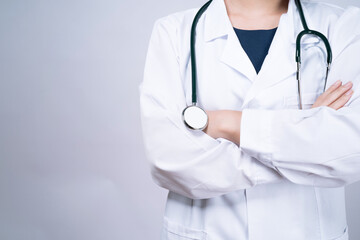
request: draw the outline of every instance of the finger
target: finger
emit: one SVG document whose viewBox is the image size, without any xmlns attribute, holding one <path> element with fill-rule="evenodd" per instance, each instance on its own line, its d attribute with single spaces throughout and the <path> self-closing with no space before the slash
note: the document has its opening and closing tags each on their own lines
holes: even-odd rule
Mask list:
<svg viewBox="0 0 360 240">
<path fill-rule="evenodd" d="M 330 86 L 324 93 L 326 95 L 332 92 L 337 89 L 337 88 L 341 86 L 342 82 L 341 80 L 338 80 Z"/>
<path fill-rule="evenodd" d="M 330 107 L 336 110 L 337 110 L 345 105 L 351 97 L 354 91 L 351 89 L 349 90 L 335 101 L 331 104 L 328 106 Z"/>
<path fill-rule="evenodd" d="M 353 85 L 352 82 L 349 82 L 344 85 L 341 85 L 343 86 L 337 88 L 326 96 L 323 100 L 322 102 L 326 105 L 329 105 L 336 101 L 339 98 L 345 93 L 352 88 Z"/>
<path fill-rule="evenodd" d="M 317 104 L 315 105 L 323 105 L 323 101 L 329 96 L 329 94 L 336 90 L 337 88 L 341 86 L 342 81 L 341 80 L 337 80 L 336 82 L 331 85 L 328 89 L 319 96 L 317 100 Z"/>
</svg>

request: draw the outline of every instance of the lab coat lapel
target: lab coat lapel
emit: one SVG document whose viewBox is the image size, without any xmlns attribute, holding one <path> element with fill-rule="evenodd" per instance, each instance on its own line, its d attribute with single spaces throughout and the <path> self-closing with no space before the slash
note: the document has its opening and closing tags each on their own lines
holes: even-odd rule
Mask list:
<svg viewBox="0 0 360 240">
<path fill-rule="evenodd" d="M 251 81 L 253 80 L 256 75 L 256 72 L 251 62 L 246 53 L 243 49 L 234 30 L 230 20 L 228 16 L 224 0 L 213 0 L 212 5 L 211 3 L 206 12 L 204 38 L 206 42 L 212 41 L 217 38 L 225 36 L 226 40 L 223 50 L 220 57 L 220 61 L 239 72 Z"/>
<path fill-rule="evenodd" d="M 282 15 L 279 22 L 278 28 L 272 42 L 267 56 L 263 64 L 256 81 L 260 88 L 266 88 L 271 86 L 281 81 L 296 72 L 295 50 L 296 44 L 296 40 L 294 34 L 294 24 L 293 13 L 294 9 L 292 4 L 294 0 L 290 0 L 287 13 Z"/>
<path fill-rule="evenodd" d="M 257 74 L 255 69 L 251 61 L 246 53 L 242 47 L 236 34 L 234 30 L 232 28 L 232 31 L 229 31 L 228 38 L 226 42 L 224 50 L 221 57 L 221 61 L 226 64 L 238 71 L 238 72 L 242 74 L 248 79 L 251 81 L 253 81 Z"/>
<path fill-rule="evenodd" d="M 297 9 L 294 0 L 290 0 L 288 6 L 288 11 L 281 16 L 277 30 L 270 47 L 268 54 L 265 59 L 258 76 L 256 75 L 252 85 L 246 95 L 243 104 L 243 108 L 263 90 L 272 86 L 286 79 L 293 74 L 294 78 L 290 80 L 296 81 L 295 75 L 296 71 L 295 53 L 297 29 L 298 27 L 294 28 L 294 18 L 297 19 L 293 12 Z"/>
</svg>

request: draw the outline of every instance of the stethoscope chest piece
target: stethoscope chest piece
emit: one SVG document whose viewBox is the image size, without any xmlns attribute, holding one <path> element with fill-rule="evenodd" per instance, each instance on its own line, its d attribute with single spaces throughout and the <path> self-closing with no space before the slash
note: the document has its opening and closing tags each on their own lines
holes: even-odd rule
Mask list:
<svg viewBox="0 0 360 240">
<path fill-rule="evenodd" d="M 201 108 L 195 105 L 190 105 L 185 108 L 182 113 L 183 120 L 186 126 L 193 130 L 202 130 L 206 128 L 208 124 L 208 116 L 205 111 Z"/>
</svg>

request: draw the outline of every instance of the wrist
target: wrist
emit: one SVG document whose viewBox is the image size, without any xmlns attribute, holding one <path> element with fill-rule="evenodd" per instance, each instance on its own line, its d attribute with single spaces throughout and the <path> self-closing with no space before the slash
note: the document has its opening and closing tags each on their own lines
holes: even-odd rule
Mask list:
<svg viewBox="0 0 360 240">
<path fill-rule="evenodd" d="M 239 145 L 240 139 L 240 132 L 241 120 L 242 112 L 240 111 L 234 111 L 228 110 L 224 112 L 220 127 L 220 131 L 223 136 L 227 139 L 233 142 L 238 145 Z"/>
</svg>

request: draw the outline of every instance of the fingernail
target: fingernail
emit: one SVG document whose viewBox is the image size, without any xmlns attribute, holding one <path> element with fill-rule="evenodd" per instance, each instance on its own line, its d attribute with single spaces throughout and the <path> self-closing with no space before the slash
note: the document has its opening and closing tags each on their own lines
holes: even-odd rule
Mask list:
<svg viewBox="0 0 360 240">
<path fill-rule="evenodd" d="M 350 81 L 348 82 L 344 85 L 345 87 L 349 87 L 352 83 Z"/>
<path fill-rule="evenodd" d="M 346 95 L 351 95 L 353 92 L 353 90 L 351 89 L 344 94 Z"/>
<path fill-rule="evenodd" d="M 337 80 L 333 85 L 334 86 L 336 86 L 340 84 L 341 82 L 341 80 Z"/>
</svg>

